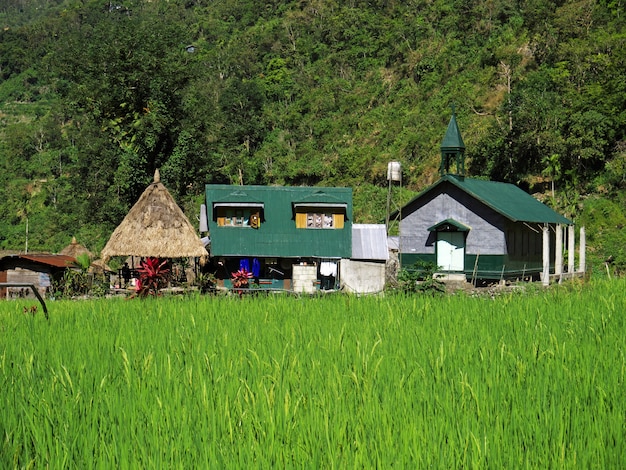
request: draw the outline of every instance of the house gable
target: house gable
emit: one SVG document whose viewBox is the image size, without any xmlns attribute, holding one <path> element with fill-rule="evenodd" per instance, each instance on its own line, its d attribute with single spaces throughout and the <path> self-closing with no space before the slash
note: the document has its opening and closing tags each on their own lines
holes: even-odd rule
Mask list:
<svg viewBox="0 0 626 470">
<path fill-rule="evenodd" d="M 521 189 L 514 185 L 506 183 L 459 177 L 454 175 L 445 175 L 441 179 L 411 200 L 402 210 L 402 217 L 406 213 L 411 211 L 413 207 L 419 206 L 421 200 L 436 191 L 439 186 L 449 184 L 453 185 L 469 196 L 514 222 L 540 223 L 572 225 L 572 221 L 562 216 Z"/>
<path fill-rule="evenodd" d="M 419 195 L 403 208 L 401 224 L 401 250 L 403 254 L 403 265 L 408 266 L 419 260 L 436 262 L 438 232 L 457 231 L 465 233 L 465 273 L 485 278 L 499 278 L 504 275 L 509 276 L 518 276 L 541 271 L 542 267 L 541 254 L 541 233 L 540 226 L 553 220 L 567 220 L 545 206 L 549 210 L 542 218 L 528 217 L 529 221 L 507 217 L 502 213 L 509 213 L 500 206 L 500 211 L 496 211 L 493 203 L 488 205 L 484 197 L 478 198 L 447 178 L 443 178 L 438 183 Z M 516 211 L 518 218 L 523 211 Z"/>
<path fill-rule="evenodd" d="M 477 200 L 455 186 L 445 183 L 435 185 L 405 206 L 403 210 L 400 230 L 402 235 L 401 244 L 401 251 L 405 253 L 426 254 L 434 254 L 438 230 L 454 221 L 457 226 L 449 231 L 462 231 L 467 233 L 466 253 L 501 254 L 506 252 L 504 233 L 506 224 L 506 218 L 481 202 Z"/>
</svg>

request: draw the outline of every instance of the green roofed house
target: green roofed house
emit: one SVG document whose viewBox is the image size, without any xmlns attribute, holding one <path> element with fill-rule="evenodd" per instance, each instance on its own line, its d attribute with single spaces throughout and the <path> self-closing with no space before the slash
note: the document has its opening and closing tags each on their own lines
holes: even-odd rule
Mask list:
<svg viewBox="0 0 626 470">
<path fill-rule="evenodd" d="M 290 289 L 309 292 L 318 288 L 334 289 L 337 281 L 338 263 L 341 258 L 350 258 L 352 247 L 352 188 L 207 185 L 206 186 L 206 212 L 210 241 L 209 249 L 211 266 L 222 286 L 231 287 L 231 273 L 245 267 L 262 288 Z"/>
<path fill-rule="evenodd" d="M 574 273 L 573 223 L 513 184 L 469 178 L 465 177 L 464 153 L 465 147 L 454 112 L 441 145 L 440 179 L 405 205 L 395 216 L 400 219 L 400 231 L 399 248 L 402 267 L 409 268 L 420 261 L 437 263 L 440 272 L 463 279 L 495 280 L 540 277 L 547 283 L 546 273 L 563 273 L 563 256 L 564 226 L 570 226 L 567 234 L 570 250 L 568 262 L 568 272 Z M 584 254 L 580 264 L 584 266 Z"/>
</svg>

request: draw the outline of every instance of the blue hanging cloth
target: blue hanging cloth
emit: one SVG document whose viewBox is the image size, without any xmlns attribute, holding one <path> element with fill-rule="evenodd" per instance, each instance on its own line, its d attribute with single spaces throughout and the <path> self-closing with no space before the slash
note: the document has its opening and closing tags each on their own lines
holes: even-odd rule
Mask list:
<svg viewBox="0 0 626 470">
<path fill-rule="evenodd" d="M 244 269 L 249 272 L 250 272 L 250 270 L 249 259 L 245 258 L 243 258 L 240 260 L 240 264 L 239 266 L 240 270 Z"/>
<path fill-rule="evenodd" d="M 254 278 L 259 278 L 260 276 L 260 272 L 261 268 L 259 259 L 257 258 L 253 258 L 252 269 L 252 273 Z"/>
</svg>

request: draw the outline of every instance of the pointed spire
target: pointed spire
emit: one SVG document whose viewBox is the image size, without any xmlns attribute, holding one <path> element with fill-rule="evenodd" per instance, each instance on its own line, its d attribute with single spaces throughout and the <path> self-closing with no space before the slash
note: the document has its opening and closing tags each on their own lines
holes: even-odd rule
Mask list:
<svg viewBox="0 0 626 470">
<path fill-rule="evenodd" d="M 458 176 L 464 176 L 465 172 L 465 159 L 464 155 L 465 147 L 456 119 L 456 114 L 455 105 L 451 104 L 452 114 L 447 130 L 440 147 L 441 151 L 441 156 L 440 175 L 443 176 L 447 174 L 454 174 Z M 453 171 L 453 163 L 456 167 L 456 171 Z"/>
<path fill-rule="evenodd" d="M 457 150 L 466 149 L 456 120 L 455 107 L 453 104 L 452 106 L 453 113 L 451 118 L 445 135 L 443 140 L 441 144 L 441 150 Z"/>
</svg>

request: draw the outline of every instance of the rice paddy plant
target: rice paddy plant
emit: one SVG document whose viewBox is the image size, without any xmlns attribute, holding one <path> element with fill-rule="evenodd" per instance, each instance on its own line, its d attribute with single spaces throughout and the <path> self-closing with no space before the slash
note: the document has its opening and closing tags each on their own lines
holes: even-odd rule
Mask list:
<svg viewBox="0 0 626 470">
<path fill-rule="evenodd" d="M 380 297 L 262 298 L 170 297 L 126 300 L 62 301 L 50 303 L 50 320 L 22 313 L 24 302 L 0 302 L 0 467 L 5 468 L 39 467 L 62 468 L 236 468 L 251 467 L 360 468 L 382 467 L 441 468 L 618 468 L 626 459 L 626 403 L 623 399 L 626 348 L 624 279 L 491 298 L 459 296 L 429 297 L 403 296 Z"/>
</svg>

